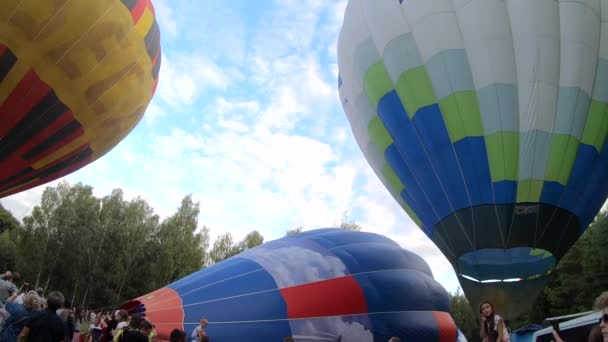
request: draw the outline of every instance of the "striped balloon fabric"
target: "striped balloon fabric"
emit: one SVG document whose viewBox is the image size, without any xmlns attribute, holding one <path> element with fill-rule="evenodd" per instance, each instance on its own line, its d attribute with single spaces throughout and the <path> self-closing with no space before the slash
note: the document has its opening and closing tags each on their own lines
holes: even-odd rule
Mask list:
<svg viewBox="0 0 608 342">
<path fill-rule="evenodd" d="M 208 319 L 206 331 L 212 341 L 225 342 L 244 340 L 255 342 L 282 341 L 284 337 L 292 336 L 298 341 L 354 341 L 361 342 L 386 341 L 393 336 L 399 337 L 404 341 L 458 341 L 459 332 L 449 313 L 449 296 L 443 287 L 433 279 L 429 266 L 418 256 L 402 248 L 392 240 L 376 234 L 335 229 L 319 229 L 269 242 L 188 276 L 152 293 L 136 299 L 124 306 L 132 313 L 142 313 L 154 324 L 161 339 L 166 339 L 174 328 L 184 329 L 190 335 L 202 319 Z"/>
<path fill-rule="evenodd" d="M 46 183 L 68 174 L 97 159 L 110 150 L 132 130 L 141 118 L 156 89 L 161 62 L 160 35 L 151 0 L 68 1 L 64 0 L 4 0 L 0 5 L 0 198 Z"/>
<path fill-rule="evenodd" d="M 338 43 L 339 89 L 342 104 L 361 150 L 390 193 L 453 264 L 465 293 L 475 307 L 482 301 L 491 301 L 505 317 L 511 318 L 528 311 L 536 295 L 545 285 L 546 275 L 584 231 L 604 203 L 608 192 L 608 151 L 605 146 L 608 124 L 608 3 L 603 1 L 505 0 L 352 0 L 348 3 Z"/>
</svg>

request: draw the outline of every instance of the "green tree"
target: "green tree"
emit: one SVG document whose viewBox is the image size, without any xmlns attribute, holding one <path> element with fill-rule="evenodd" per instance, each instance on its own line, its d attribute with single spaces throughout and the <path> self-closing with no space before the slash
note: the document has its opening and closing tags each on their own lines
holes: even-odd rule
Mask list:
<svg viewBox="0 0 608 342">
<path fill-rule="evenodd" d="M 238 247 L 234 245 L 233 240 L 231 233 L 228 232 L 221 234 L 217 237 L 209 254 L 210 261 L 212 264 L 220 262 L 235 255 L 239 253 Z"/>
<path fill-rule="evenodd" d="M 67 299 L 83 306 L 110 309 L 127 300 L 152 291 L 203 267 L 209 241 L 208 228 L 197 229 L 198 203 L 193 203 L 190 196 L 186 196 L 175 214 L 160 222 L 160 218 L 146 201 L 140 198 L 125 201 L 122 190 L 116 189 L 101 199 L 94 196 L 92 187 L 80 184 L 70 185 L 64 181 L 55 186 L 46 188 L 38 205 L 34 207 L 31 214 L 23 219 L 23 226 L 0 235 L 0 257 L 9 267 L 12 259 L 3 256 L 3 252 L 10 253 L 10 242 L 14 243 L 16 251 L 16 268 L 27 281 L 49 290 L 57 289 L 64 293 Z"/>
<path fill-rule="evenodd" d="M 175 214 L 162 222 L 158 235 L 163 257 L 161 261 L 163 273 L 162 277 L 165 283 L 171 282 L 200 269 L 204 266 L 207 259 L 206 250 L 209 244 L 209 229 L 205 226 L 197 233 L 199 209 L 199 204 L 192 201 L 191 194 L 183 198 L 180 206 Z"/>
<path fill-rule="evenodd" d="M 255 230 L 246 235 L 243 240 L 237 243 L 234 242 L 232 236 L 229 232 L 219 235 L 216 239 L 210 252 L 209 251 L 210 264 L 217 263 L 240 253 L 248 249 L 253 248 L 263 243 L 264 238 L 259 231 Z"/>
<path fill-rule="evenodd" d="M 7 210 L 0 203 L 0 234 L 4 232 L 5 231 L 15 229 L 19 227 L 20 225 L 18 220 L 13 216 L 11 212 Z"/>
<path fill-rule="evenodd" d="M 256 230 L 254 230 L 246 235 L 239 245 L 240 245 L 241 250 L 244 250 L 253 248 L 264 243 L 264 238 L 260 232 Z"/>
<path fill-rule="evenodd" d="M 287 230 L 285 236 L 293 236 L 298 234 L 302 232 L 304 227 L 300 226 L 293 229 Z"/>
<path fill-rule="evenodd" d="M 480 325 L 476 314 L 471 307 L 468 301 L 459 288 L 455 294 L 450 294 L 451 315 L 457 326 L 467 338 L 468 341 L 480 341 L 479 330 Z"/>
</svg>

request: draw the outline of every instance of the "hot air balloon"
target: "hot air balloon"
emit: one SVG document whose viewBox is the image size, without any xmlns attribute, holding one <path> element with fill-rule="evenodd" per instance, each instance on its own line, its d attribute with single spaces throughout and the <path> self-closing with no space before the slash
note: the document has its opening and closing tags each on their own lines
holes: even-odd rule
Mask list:
<svg viewBox="0 0 608 342">
<path fill-rule="evenodd" d="M 449 313 L 449 297 L 445 289 L 433 279 L 430 268 L 421 257 L 402 248 L 392 240 L 377 234 L 330 228 L 313 230 L 269 242 L 185 277 L 163 288 L 135 299 L 124 306 L 132 314 L 141 313 L 155 325 L 160 339 L 167 339 L 173 328 L 183 329 L 190 336 L 201 319 L 208 319 L 207 333 L 214 342 L 246 340 L 263 342 L 282 341 L 284 337 L 293 336 L 298 341 L 386 341 L 394 335 L 405 341 L 457 341 L 459 333 Z"/>
<path fill-rule="evenodd" d="M 123 139 L 136 125 L 141 118 L 156 89 L 161 61 L 159 28 L 155 18 L 154 8 L 150 0 L 76 1 L 57 0 L 4 0 L 0 6 L 0 198 L 40 185 L 73 172 L 102 156 Z"/>
<path fill-rule="evenodd" d="M 347 6 L 338 42 L 339 88 L 341 101 L 360 149 L 390 193 L 450 261 L 471 304 L 476 308 L 481 301 L 491 301 L 507 319 L 527 312 L 545 283 L 548 273 L 585 230 L 605 201 L 608 190 L 608 151 L 605 146 L 608 122 L 608 33 L 605 29 L 608 16 L 608 3 L 603 1 L 501 0 L 432 0 L 378 1 L 350 0 Z"/>
</svg>

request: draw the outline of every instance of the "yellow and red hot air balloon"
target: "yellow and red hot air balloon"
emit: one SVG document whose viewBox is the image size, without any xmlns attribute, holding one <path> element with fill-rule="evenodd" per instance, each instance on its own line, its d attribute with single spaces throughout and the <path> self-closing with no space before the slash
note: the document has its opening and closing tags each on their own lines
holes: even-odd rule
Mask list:
<svg viewBox="0 0 608 342">
<path fill-rule="evenodd" d="M 120 142 L 139 122 L 156 89 L 161 61 L 160 34 L 152 2 L 147 0 L 70 1 L 63 0 L 4 0 L 0 6 L 0 197 L 4 197 L 62 177 L 96 160 Z"/>
</svg>

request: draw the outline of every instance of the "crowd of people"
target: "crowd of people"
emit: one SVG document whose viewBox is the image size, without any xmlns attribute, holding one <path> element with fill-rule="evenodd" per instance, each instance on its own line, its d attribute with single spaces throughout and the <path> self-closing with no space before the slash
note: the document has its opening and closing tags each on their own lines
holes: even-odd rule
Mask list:
<svg viewBox="0 0 608 342">
<path fill-rule="evenodd" d="M 0 276 L 0 342 L 151 342 L 156 336 L 155 326 L 151 322 L 136 314 L 130 316 L 124 309 L 113 312 L 90 311 L 74 307 L 66 301 L 63 294 L 58 291 L 51 291 L 46 297 L 42 288 L 32 289 L 28 282 L 23 282 L 19 288 L 15 284 L 20 281 L 20 275 L 16 272 L 7 271 Z M 187 335 L 183 330 L 175 329 L 171 333 L 170 342 L 187 342 Z M 196 338 L 193 333 L 193 339 L 198 342 L 209 342 L 204 329 L 198 329 Z"/>
</svg>

